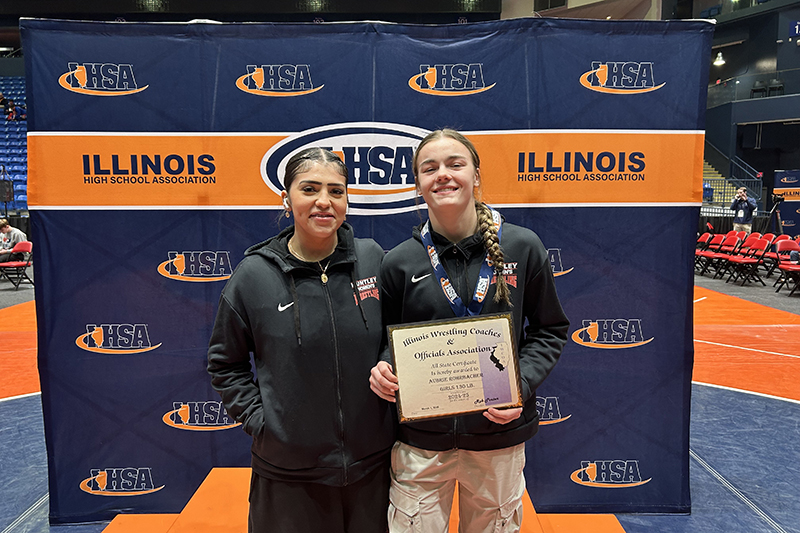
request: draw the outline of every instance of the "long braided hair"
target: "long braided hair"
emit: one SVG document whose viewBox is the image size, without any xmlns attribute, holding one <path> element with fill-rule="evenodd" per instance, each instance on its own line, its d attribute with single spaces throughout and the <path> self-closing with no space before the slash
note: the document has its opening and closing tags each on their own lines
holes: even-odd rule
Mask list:
<svg viewBox="0 0 800 533">
<path fill-rule="evenodd" d="M 493 222 L 491 212 L 488 207 L 476 198 L 475 207 L 479 225 L 479 231 L 483 239 L 484 245 L 494 268 L 496 279 L 496 289 L 494 297 L 495 303 L 504 302 L 510 307 L 512 306 L 510 291 L 504 275 L 504 255 L 499 241 L 497 229 Z M 456 130 L 446 128 L 433 131 L 424 137 L 415 151 L 412 161 L 412 167 L 416 178 L 418 169 L 418 154 L 423 147 L 430 142 L 444 138 L 450 138 L 464 145 L 469 152 L 476 170 L 480 169 L 480 160 L 477 150 L 471 141 Z M 479 188 L 476 188 L 476 194 L 479 194 Z"/>
</svg>

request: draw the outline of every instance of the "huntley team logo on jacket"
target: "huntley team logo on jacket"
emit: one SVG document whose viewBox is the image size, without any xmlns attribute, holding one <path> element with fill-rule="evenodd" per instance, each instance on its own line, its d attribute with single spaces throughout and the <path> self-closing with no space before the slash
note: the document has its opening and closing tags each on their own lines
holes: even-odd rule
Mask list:
<svg viewBox="0 0 800 533">
<path fill-rule="evenodd" d="M 644 345 L 652 341 L 653 337 L 645 340 L 642 330 L 641 319 L 606 319 L 582 320 L 582 327 L 572 334 L 572 340 L 580 345 L 594 348 L 611 349 L 630 348 Z"/>
<path fill-rule="evenodd" d="M 135 78 L 133 65 L 129 64 L 99 63 L 87 63 L 68 62 L 68 72 L 61 75 L 58 81 L 60 86 L 72 92 L 88 95 L 99 96 L 120 96 L 133 94 L 146 90 L 150 85 L 139 87 Z"/>
<path fill-rule="evenodd" d="M 550 262 L 552 272 L 555 277 L 561 276 L 567 274 L 572 271 L 575 267 L 571 267 L 565 270 L 563 263 L 561 255 L 561 248 L 548 248 L 547 250 Z"/>
<path fill-rule="evenodd" d="M 494 87 L 495 83 L 488 86 L 484 82 L 483 63 L 473 63 L 467 64 L 460 63 L 456 64 L 423 64 L 419 66 L 419 73 L 411 77 L 408 83 L 410 88 L 417 92 L 430 95 L 441 96 L 464 96 L 476 94 L 486 91 Z"/>
<path fill-rule="evenodd" d="M 666 82 L 656 85 L 653 66 L 653 62 L 609 61 L 604 62 L 592 61 L 591 69 L 580 76 L 580 82 L 582 86 L 593 91 L 609 94 L 621 95 L 640 94 L 657 90 L 664 86 Z"/>
<path fill-rule="evenodd" d="M 518 262 L 504 262 L 503 274 L 507 284 L 515 288 L 517 287 L 518 278 L 517 273 L 518 266 Z M 497 276 L 493 275 L 491 280 L 491 284 L 496 284 Z"/>
<path fill-rule="evenodd" d="M 373 298 L 380 301 L 379 289 L 377 285 L 377 276 L 372 276 L 367 278 L 361 279 L 356 281 L 356 285 L 358 296 L 356 303 L 357 305 L 362 301 L 368 298 Z"/>
<path fill-rule="evenodd" d="M 193 402 L 173 402 L 173 409 L 163 415 L 162 420 L 166 425 L 177 429 L 193 431 L 218 431 L 232 428 L 242 425 L 230 418 L 220 401 L 213 401 Z"/>
<path fill-rule="evenodd" d="M 311 77 L 310 66 L 305 64 L 294 65 L 290 64 L 282 64 L 278 65 L 246 65 L 247 73 L 236 79 L 236 87 L 244 92 L 261 96 L 282 97 L 300 96 L 313 93 L 323 88 L 324 84 L 315 87 Z"/>
<path fill-rule="evenodd" d="M 536 396 L 536 407 L 539 417 L 539 425 L 549 425 L 563 422 L 567 420 L 572 416 L 571 414 L 564 416 L 562 415 L 559 403 L 559 398 L 555 396 L 549 397 Z"/>
<path fill-rule="evenodd" d="M 133 324 L 118 323 L 114 324 L 86 324 L 86 332 L 77 337 L 76 345 L 84 350 L 97 353 L 112 354 L 133 354 L 147 352 L 161 347 L 161 343 L 153 345 L 150 339 L 147 324 Z"/>
<path fill-rule="evenodd" d="M 153 482 L 151 467 L 126 467 L 119 468 L 90 469 L 90 476 L 80 483 L 80 489 L 92 495 L 105 496 L 135 496 L 153 493 L 163 489 L 164 485 L 156 487 Z"/>
<path fill-rule="evenodd" d="M 643 485 L 649 482 L 652 478 L 643 480 L 640 473 L 638 460 L 596 460 L 594 461 L 581 461 L 581 468 L 573 472 L 569 478 L 574 482 L 584 486 L 596 488 L 629 488 Z"/>
<path fill-rule="evenodd" d="M 181 253 L 171 250 L 168 254 L 169 259 L 158 265 L 157 270 L 159 274 L 170 279 L 187 282 L 209 282 L 220 281 L 229 279 L 232 273 L 232 267 L 228 251 L 185 251 Z"/>
<path fill-rule="evenodd" d="M 416 210 L 418 204 L 412 165 L 413 151 L 428 131 L 420 128 L 392 123 L 359 122 L 334 124 L 311 129 L 289 136 L 269 149 L 262 158 L 260 171 L 264 182 L 278 196 L 284 189 L 282 180 L 286 163 L 295 153 L 310 147 L 321 147 L 337 153 L 348 168 L 348 190 L 349 212 L 355 215 L 389 214 Z"/>
</svg>

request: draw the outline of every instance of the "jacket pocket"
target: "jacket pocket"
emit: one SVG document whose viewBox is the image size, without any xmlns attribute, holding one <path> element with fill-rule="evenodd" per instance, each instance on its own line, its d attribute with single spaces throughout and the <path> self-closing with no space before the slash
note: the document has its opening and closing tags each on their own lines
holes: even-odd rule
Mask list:
<svg viewBox="0 0 800 533">
<path fill-rule="evenodd" d="M 423 533 L 420 514 L 420 504 L 418 499 L 393 485 L 391 485 L 389 495 L 390 503 L 388 511 L 389 532 L 393 533 Z"/>
<path fill-rule="evenodd" d="M 259 410 L 254 413 L 247 419 L 245 421 L 243 425 L 243 430 L 252 437 L 257 438 L 263 433 L 265 426 L 265 420 L 263 410 Z"/>
</svg>

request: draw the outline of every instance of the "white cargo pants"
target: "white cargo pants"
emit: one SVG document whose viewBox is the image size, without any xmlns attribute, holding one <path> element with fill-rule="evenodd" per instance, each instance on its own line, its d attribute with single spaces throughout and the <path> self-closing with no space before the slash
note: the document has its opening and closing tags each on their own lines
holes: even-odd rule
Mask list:
<svg viewBox="0 0 800 533">
<path fill-rule="evenodd" d="M 522 499 L 525 489 L 523 470 L 525 462 L 524 444 L 498 450 L 474 451 L 456 449 L 442 452 L 428 451 L 397 442 L 392 449 L 392 474 L 388 515 L 390 533 L 447 533 L 456 480 L 459 486 L 459 533 L 517 533 L 522 522 Z"/>
</svg>

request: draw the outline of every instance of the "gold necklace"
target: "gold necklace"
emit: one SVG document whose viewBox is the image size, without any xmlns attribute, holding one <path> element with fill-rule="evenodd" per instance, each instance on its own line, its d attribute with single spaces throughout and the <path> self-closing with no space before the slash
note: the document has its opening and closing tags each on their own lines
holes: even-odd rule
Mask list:
<svg viewBox="0 0 800 533">
<path fill-rule="evenodd" d="M 329 260 L 327 264 L 323 267 L 321 263 L 321 261 L 317 261 L 322 271 L 321 274 L 321 280 L 323 284 L 326 284 L 328 280 L 328 277 L 326 273 L 327 269 L 331 262 L 331 260 Z"/>
<path fill-rule="evenodd" d="M 326 272 L 330 264 L 332 259 L 329 259 L 328 263 L 323 267 L 321 261 L 316 261 L 321 269 L 321 275 L 320 277 L 323 284 L 325 284 L 329 281 Z M 300 254 L 295 250 L 291 243 L 291 238 L 287 242 L 287 247 L 292 255 L 304 262 L 312 262 L 307 260 Z"/>
</svg>

